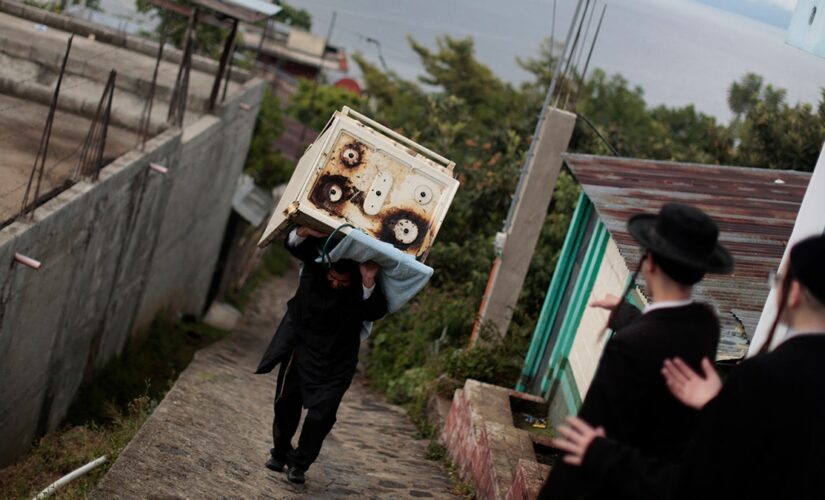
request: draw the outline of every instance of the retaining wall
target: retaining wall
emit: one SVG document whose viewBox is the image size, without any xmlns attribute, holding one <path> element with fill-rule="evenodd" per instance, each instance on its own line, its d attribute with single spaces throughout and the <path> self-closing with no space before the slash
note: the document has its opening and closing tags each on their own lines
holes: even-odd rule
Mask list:
<svg viewBox="0 0 825 500">
<path fill-rule="evenodd" d="M 80 182 L 37 209 L 34 220 L 17 222 L 0 231 L 0 468 L 25 452 L 36 437 L 55 428 L 61 422 L 83 378 L 121 352 L 130 336 L 160 312 L 201 315 L 229 215 L 237 178 L 242 170 L 265 84 L 256 78 L 245 83 L 240 91 L 230 94 L 215 115 L 205 115 L 182 131 L 170 129 L 146 143 L 145 151 L 132 150 L 103 169 L 98 183 Z M 15 251 L 43 262 L 37 271 L 14 262 Z M 152 161 L 170 168 L 166 176 L 147 168 Z"/>
</svg>

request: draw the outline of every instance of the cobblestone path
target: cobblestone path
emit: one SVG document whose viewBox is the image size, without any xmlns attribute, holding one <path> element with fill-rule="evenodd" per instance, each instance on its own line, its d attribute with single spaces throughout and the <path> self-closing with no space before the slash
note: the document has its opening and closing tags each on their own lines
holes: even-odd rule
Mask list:
<svg viewBox="0 0 825 500">
<path fill-rule="evenodd" d="M 338 415 L 338 422 L 325 443 L 319 459 L 307 473 L 307 485 L 299 486 L 289 483 L 283 473 L 272 472 L 263 466 L 271 444 L 272 399 L 275 391 L 275 376 L 257 376 L 252 374 L 297 284 L 296 275 L 268 280 L 256 290 L 240 325 L 230 337 L 199 352 L 149 419 L 100 483 L 91 498 L 190 499 L 235 498 L 250 499 L 327 498 L 453 498 L 450 479 L 441 464 L 424 459 L 427 441 L 416 438 L 415 428 L 401 408 L 388 404 L 359 377 L 347 393 Z"/>
</svg>

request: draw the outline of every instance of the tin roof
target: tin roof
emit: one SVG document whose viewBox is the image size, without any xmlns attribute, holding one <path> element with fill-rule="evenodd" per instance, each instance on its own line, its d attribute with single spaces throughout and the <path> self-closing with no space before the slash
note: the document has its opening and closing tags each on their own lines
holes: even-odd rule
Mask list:
<svg viewBox="0 0 825 500">
<path fill-rule="evenodd" d="M 641 254 L 637 244 L 627 231 L 626 222 L 633 215 L 640 213 L 656 213 L 665 202 L 678 202 L 697 206 L 715 219 L 720 229 L 720 242 L 735 256 L 736 268 L 732 275 L 708 275 L 694 290 L 695 297 L 714 306 L 720 318 L 722 333 L 717 360 L 737 360 L 745 356 L 769 291 L 767 275 L 777 269 L 791 233 L 811 174 L 794 171 L 694 164 L 570 154 L 565 156 L 566 163 L 588 196 L 626 261 L 629 269 L 635 269 Z"/>
<path fill-rule="evenodd" d="M 195 5 L 202 6 L 233 18 L 248 22 L 256 22 L 275 15 L 282 9 L 280 6 L 261 0 L 191 0 Z"/>
<path fill-rule="evenodd" d="M 235 192 L 233 196 L 232 205 L 234 210 L 242 217 L 254 227 L 259 227 L 270 213 L 275 201 L 272 193 L 257 186 L 251 176 L 244 174 L 239 177 Z"/>
</svg>

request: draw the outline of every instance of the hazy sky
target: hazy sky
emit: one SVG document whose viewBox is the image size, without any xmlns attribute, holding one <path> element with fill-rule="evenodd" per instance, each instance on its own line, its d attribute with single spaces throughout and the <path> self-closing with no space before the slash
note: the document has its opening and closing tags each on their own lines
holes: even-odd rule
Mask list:
<svg viewBox="0 0 825 500">
<path fill-rule="evenodd" d="M 748 17 L 783 29 L 787 28 L 793 11 L 796 6 L 798 0 L 695 0 L 695 1 Z"/>
</svg>

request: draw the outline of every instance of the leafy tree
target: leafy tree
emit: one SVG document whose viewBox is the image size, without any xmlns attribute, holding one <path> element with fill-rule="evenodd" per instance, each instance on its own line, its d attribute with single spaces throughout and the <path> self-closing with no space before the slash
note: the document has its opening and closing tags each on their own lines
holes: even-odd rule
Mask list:
<svg viewBox="0 0 825 500">
<path fill-rule="evenodd" d="M 310 13 L 304 9 L 297 8 L 283 2 L 279 2 L 282 9 L 276 16 L 277 19 L 289 25 L 306 31 L 310 31 L 312 26 L 312 21 Z"/>
<path fill-rule="evenodd" d="M 252 176 L 256 184 L 266 189 L 270 189 L 289 180 L 294 166 L 273 148 L 273 142 L 284 132 L 283 112 L 277 99 L 270 88 L 267 88 L 262 99 L 259 112 L 247 156 L 245 172 Z"/>
<path fill-rule="evenodd" d="M 142 35 L 158 40 L 166 33 L 167 42 L 182 50 L 184 44 L 184 40 L 188 23 L 188 18 L 181 15 L 156 6 L 148 0 L 136 0 L 136 7 L 139 12 L 145 13 L 154 12 L 161 20 L 152 32 L 143 32 Z M 215 59 L 220 57 L 228 31 L 223 29 L 200 21 L 196 26 L 195 35 L 194 52 Z M 189 3 L 183 0 L 181 4 L 192 7 Z"/>
<path fill-rule="evenodd" d="M 485 129 L 496 128 L 505 130 L 515 128 L 522 132 L 528 132 L 524 128 L 531 120 L 524 120 L 528 116 L 535 117 L 535 103 L 527 100 L 525 95 L 499 79 L 491 70 L 476 59 L 474 53 L 474 44 L 471 38 L 458 39 L 446 36 L 436 39 L 437 51 L 432 51 L 412 38 L 408 39 L 412 48 L 419 56 L 426 75 L 419 78 L 422 83 L 442 90 L 445 95 L 459 99 L 468 107 L 472 114 L 472 121 L 465 125 L 473 133 L 484 134 Z"/>
<path fill-rule="evenodd" d="M 728 106 L 738 119 L 756 106 L 760 98 L 764 81 L 763 77 L 754 73 L 747 73 L 740 81 L 732 83 L 728 90 Z M 774 98 L 778 97 L 771 87 L 770 92 Z"/>
<path fill-rule="evenodd" d="M 335 111 L 345 105 L 355 109 L 361 109 L 362 99 L 357 95 L 348 90 L 337 87 L 322 85 L 317 85 L 310 80 L 302 79 L 299 83 L 297 91 L 292 97 L 291 101 L 287 108 L 287 113 L 312 129 L 321 130 Z"/>
<path fill-rule="evenodd" d="M 718 123 L 714 117 L 696 111 L 692 104 L 681 108 L 669 108 L 665 106 L 659 106 L 649 111 L 651 115 L 660 126 L 658 129 L 661 133 L 658 152 L 655 158 L 713 164 L 728 164 L 732 162 L 734 153 L 732 133 L 726 126 Z"/>
<path fill-rule="evenodd" d="M 736 116 L 731 126 L 737 142 L 736 161 L 740 164 L 757 167 L 813 171 L 825 136 L 825 88 L 817 109 L 808 103 L 791 106 L 786 101 L 786 91 L 766 84 L 761 76 L 750 73 L 731 85 L 728 97 L 729 106 Z"/>
</svg>

